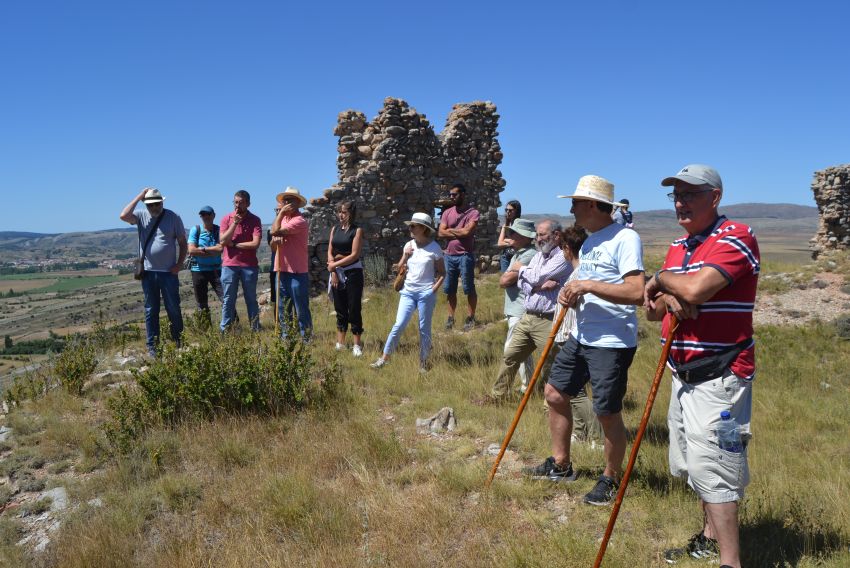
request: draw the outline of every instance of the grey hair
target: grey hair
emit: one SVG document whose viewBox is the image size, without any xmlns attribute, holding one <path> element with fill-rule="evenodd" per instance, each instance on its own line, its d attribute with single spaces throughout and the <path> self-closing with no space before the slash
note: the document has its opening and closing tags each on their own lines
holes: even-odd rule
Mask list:
<svg viewBox="0 0 850 568">
<path fill-rule="evenodd" d="M 563 227 L 561 223 L 553 219 L 543 219 L 538 223 L 538 227 L 546 222 L 548 224 L 550 231 L 555 232 L 563 232 Z"/>
</svg>

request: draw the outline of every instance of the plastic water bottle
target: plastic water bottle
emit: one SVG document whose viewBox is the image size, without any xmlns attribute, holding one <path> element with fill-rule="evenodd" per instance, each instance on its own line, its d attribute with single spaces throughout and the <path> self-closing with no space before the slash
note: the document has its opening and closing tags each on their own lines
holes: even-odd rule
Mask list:
<svg viewBox="0 0 850 568">
<path fill-rule="evenodd" d="M 721 420 L 717 427 L 716 431 L 718 440 L 718 444 L 720 448 L 730 452 L 739 453 L 743 451 L 743 447 L 741 437 L 740 427 L 736 421 L 732 419 L 730 411 L 725 410 L 720 413 Z"/>
</svg>

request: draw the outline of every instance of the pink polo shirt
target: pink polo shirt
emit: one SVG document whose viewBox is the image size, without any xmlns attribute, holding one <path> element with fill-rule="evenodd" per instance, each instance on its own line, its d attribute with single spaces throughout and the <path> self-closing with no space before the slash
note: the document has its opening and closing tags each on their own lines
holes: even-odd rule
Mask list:
<svg viewBox="0 0 850 568">
<path fill-rule="evenodd" d="M 275 260 L 275 271 L 299 274 L 308 272 L 308 222 L 297 210 L 293 215 L 282 219 L 281 228 L 286 230 L 287 234 L 283 236 L 283 242 L 278 245 Z"/>
<path fill-rule="evenodd" d="M 222 265 L 226 267 L 258 267 L 258 260 L 256 250 L 252 250 L 238 249 L 234 246 L 225 246 L 223 250 L 222 259 Z M 251 242 L 257 236 L 262 236 L 262 226 L 260 218 L 248 211 L 245 216 L 234 231 L 231 239 L 233 244 L 247 242 Z M 232 223 L 233 211 L 223 217 L 220 226 L 220 234 L 224 234 L 228 229 Z"/>
</svg>

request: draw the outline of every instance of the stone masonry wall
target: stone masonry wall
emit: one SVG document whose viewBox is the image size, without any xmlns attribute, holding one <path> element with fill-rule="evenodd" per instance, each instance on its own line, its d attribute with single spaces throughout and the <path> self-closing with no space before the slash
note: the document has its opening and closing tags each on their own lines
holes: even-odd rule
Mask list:
<svg viewBox="0 0 850 568">
<path fill-rule="evenodd" d="M 811 186 L 820 216 L 819 228 L 815 236 L 811 239 L 810 246 L 814 259 L 822 252 L 833 250 L 850 250 L 850 163 L 815 172 Z"/>
<path fill-rule="evenodd" d="M 334 208 L 341 201 L 351 198 L 357 205 L 356 223 L 363 228 L 366 239 L 363 256 L 377 255 L 386 259 L 388 266 L 400 259 L 403 245 L 410 238 L 405 222 L 416 212 L 425 212 L 432 216 L 447 199 L 448 190 L 456 183 L 463 183 L 467 189 L 467 201 L 479 210 L 481 217 L 476 232 L 476 248 L 479 270 L 486 271 L 498 268 L 496 243 L 499 229 L 497 209 L 501 204 L 499 194 L 506 184 L 498 168 L 503 156 L 497 137 L 498 116 L 494 103 L 480 101 L 456 104 L 447 118 L 443 131 L 437 135 L 426 117 L 400 99 L 386 98 L 382 109 L 370 123 L 360 111 L 348 110 L 340 113 L 334 133 L 339 139 L 337 163 L 339 181 L 324 192 L 323 197 L 312 199 L 303 212 L 310 222 L 309 248 L 312 281 L 316 287 L 325 287 L 327 282 L 326 259 L 328 238 L 331 226 L 336 223 Z"/>
</svg>

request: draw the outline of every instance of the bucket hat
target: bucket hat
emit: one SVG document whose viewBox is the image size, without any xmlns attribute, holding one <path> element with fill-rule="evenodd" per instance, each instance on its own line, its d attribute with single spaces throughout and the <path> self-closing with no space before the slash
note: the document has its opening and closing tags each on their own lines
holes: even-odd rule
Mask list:
<svg viewBox="0 0 850 568">
<path fill-rule="evenodd" d="M 531 239 L 536 239 L 536 231 L 534 222 L 527 219 L 518 218 L 514 220 L 512 224 L 508 228 L 508 230 Z"/>
<path fill-rule="evenodd" d="M 575 191 L 572 195 L 559 195 L 558 198 L 574 198 L 591 200 L 606 203 L 615 206 L 621 206 L 622 204 L 614 201 L 614 185 L 609 181 L 599 176 L 593 175 L 585 175 L 580 178 Z"/>
<path fill-rule="evenodd" d="M 298 189 L 290 186 L 288 186 L 284 191 L 278 194 L 276 198 L 278 202 L 283 202 L 284 199 L 288 197 L 293 197 L 297 199 L 299 203 L 298 208 L 302 207 L 306 205 L 307 201 L 305 197 L 301 195 Z"/>
</svg>

